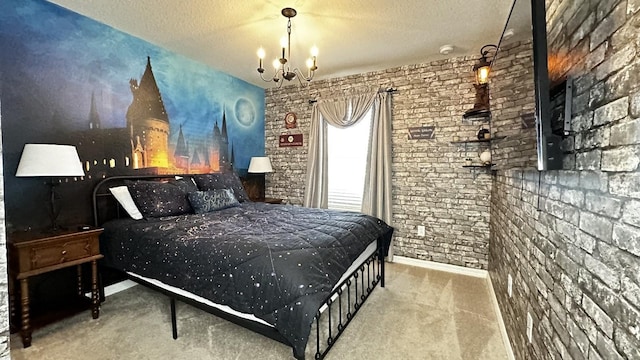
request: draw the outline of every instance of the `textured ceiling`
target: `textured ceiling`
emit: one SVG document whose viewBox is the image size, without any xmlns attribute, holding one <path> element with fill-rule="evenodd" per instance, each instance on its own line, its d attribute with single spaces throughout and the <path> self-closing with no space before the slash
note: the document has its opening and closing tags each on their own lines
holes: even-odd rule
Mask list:
<svg viewBox="0 0 640 360">
<path fill-rule="evenodd" d="M 286 34 L 286 19 L 279 13 L 283 7 L 294 7 L 299 13 L 292 20 L 292 65 L 304 69 L 311 46 L 315 44 L 319 49 L 317 78 L 329 78 L 464 55 L 477 54 L 483 45 L 498 42 L 511 7 L 512 0 L 331 0 L 320 1 L 300 0 L 182 0 L 49 0 L 52 2 L 155 44 L 262 87 L 273 86 L 259 79 L 256 69 L 258 65 L 256 51 L 261 45 L 267 52 L 265 68 L 271 73 L 271 60 L 277 56 L 280 38 Z M 454 51 L 446 56 L 439 54 L 439 47 L 445 44 L 454 44 Z"/>
</svg>

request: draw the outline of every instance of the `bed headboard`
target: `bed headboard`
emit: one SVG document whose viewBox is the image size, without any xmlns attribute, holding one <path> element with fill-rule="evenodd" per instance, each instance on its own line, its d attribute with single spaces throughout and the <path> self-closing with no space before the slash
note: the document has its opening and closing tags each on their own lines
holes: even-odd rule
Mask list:
<svg viewBox="0 0 640 360">
<path fill-rule="evenodd" d="M 153 180 L 158 181 L 174 179 L 176 176 L 185 177 L 192 176 L 195 174 L 165 174 L 161 175 L 129 175 L 108 177 L 98 182 L 94 188 L 92 195 L 92 199 L 94 226 L 98 227 L 102 224 L 109 220 L 115 219 L 128 216 L 126 212 L 120 206 L 109 190 L 109 188 L 124 185 L 126 180 Z"/>
</svg>

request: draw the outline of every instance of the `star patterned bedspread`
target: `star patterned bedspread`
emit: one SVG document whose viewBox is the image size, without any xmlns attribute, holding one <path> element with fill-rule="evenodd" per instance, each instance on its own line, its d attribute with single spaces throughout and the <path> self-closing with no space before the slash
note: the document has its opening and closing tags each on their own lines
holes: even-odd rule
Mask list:
<svg viewBox="0 0 640 360">
<path fill-rule="evenodd" d="M 107 266 L 158 280 L 242 312 L 252 314 L 272 325 L 292 344 L 296 354 L 303 354 L 315 313 L 342 275 L 371 242 L 379 239 L 388 247 L 393 229 L 379 219 L 359 213 L 260 203 L 243 203 L 242 205 L 208 213 L 138 220 L 115 220 L 105 224 L 101 244 Z"/>
</svg>

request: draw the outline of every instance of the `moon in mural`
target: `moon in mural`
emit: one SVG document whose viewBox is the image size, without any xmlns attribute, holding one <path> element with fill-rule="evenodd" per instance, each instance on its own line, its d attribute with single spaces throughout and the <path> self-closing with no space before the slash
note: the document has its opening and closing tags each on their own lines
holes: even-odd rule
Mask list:
<svg viewBox="0 0 640 360">
<path fill-rule="evenodd" d="M 241 98 L 236 101 L 235 106 L 235 114 L 236 118 L 240 124 L 246 127 L 251 126 L 255 122 L 256 118 L 256 111 L 254 105 L 250 101 L 245 98 Z"/>
</svg>

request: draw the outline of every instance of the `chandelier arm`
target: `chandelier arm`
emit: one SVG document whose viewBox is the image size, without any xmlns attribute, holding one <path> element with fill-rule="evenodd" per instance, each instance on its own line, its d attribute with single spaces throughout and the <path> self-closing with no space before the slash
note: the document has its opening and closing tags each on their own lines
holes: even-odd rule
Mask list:
<svg viewBox="0 0 640 360">
<path fill-rule="evenodd" d="M 263 73 L 259 73 L 260 78 L 264 81 L 267 82 L 273 82 L 273 79 L 265 79 L 263 75 Z"/>
<path fill-rule="evenodd" d="M 308 77 L 303 74 L 302 71 L 297 68 L 296 68 L 292 71 L 296 73 L 297 73 L 297 77 L 301 85 L 302 83 L 303 85 L 302 80 L 303 78 L 305 81 L 310 82 L 313 78 L 314 74 L 312 71 L 311 73 Z"/>
</svg>

